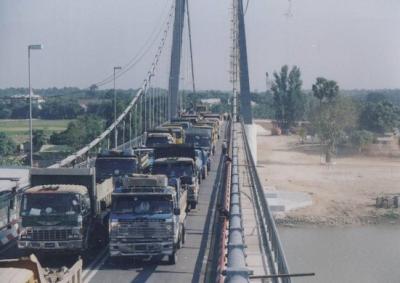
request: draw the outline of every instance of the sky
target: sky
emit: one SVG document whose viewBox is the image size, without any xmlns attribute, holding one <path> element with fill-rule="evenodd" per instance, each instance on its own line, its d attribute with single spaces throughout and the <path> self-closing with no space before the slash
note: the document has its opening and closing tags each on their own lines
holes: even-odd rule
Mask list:
<svg viewBox="0 0 400 283">
<path fill-rule="evenodd" d="M 39 88 L 73 86 L 86 88 L 110 75 L 114 66 L 123 66 L 146 46 L 146 42 L 154 42 L 147 50 L 141 61 L 117 80 L 117 88 L 138 88 L 147 74 L 158 46 L 159 38 L 155 36 L 162 31 L 167 19 L 172 0 L 0 0 L 0 88 L 27 86 L 28 77 L 27 64 L 27 45 L 42 43 L 45 49 L 31 52 L 32 87 Z M 342 89 L 367 89 L 400 88 L 400 0 L 291 0 L 291 6 L 289 0 L 250 0 L 245 17 L 246 25 L 250 83 L 252 90 L 264 91 L 268 84 L 264 73 L 271 74 L 285 64 L 300 66 L 305 89 L 309 89 L 317 76 L 336 80 Z M 190 0 L 193 48 L 196 88 L 201 89 L 214 89 L 227 90 L 231 88 L 229 81 L 231 0 Z M 170 42 L 167 40 L 154 81 L 155 85 L 166 86 L 168 82 Z M 188 60 L 188 45 L 186 41 L 183 48 L 182 83 L 185 89 L 190 87 Z M 102 88 L 111 88 L 113 84 L 107 84 Z M 289 8 L 291 16 L 287 16 Z"/>
</svg>

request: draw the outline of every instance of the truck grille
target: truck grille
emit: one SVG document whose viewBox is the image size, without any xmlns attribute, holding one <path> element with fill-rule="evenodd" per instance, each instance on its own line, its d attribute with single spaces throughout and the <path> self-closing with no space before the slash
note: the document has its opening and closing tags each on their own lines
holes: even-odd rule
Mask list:
<svg viewBox="0 0 400 283">
<path fill-rule="evenodd" d="M 27 235 L 31 234 L 31 239 L 35 241 L 63 241 L 68 239 L 68 235 L 72 235 L 72 231 L 69 229 L 60 229 L 56 230 L 34 230 Z"/>
<path fill-rule="evenodd" d="M 118 235 L 123 236 L 121 235 L 126 235 L 130 238 L 148 238 L 146 239 L 153 238 L 162 239 L 171 237 L 172 229 L 167 231 L 167 225 L 172 225 L 172 223 L 167 223 L 163 220 L 153 220 L 147 219 L 145 220 L 138 219 L 134 220 L 120 220 L 120 224 L 118 230 Z"/>
</svg>

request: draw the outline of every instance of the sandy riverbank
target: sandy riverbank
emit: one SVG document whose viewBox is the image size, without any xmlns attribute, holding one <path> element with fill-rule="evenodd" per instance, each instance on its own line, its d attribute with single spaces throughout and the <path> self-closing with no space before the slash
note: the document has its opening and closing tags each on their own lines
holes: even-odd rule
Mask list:
<svg viewBox="0 0 400 283">
<path fill-rule="evenodd" d="M 271 136 L 269 132 L 270 124 L 265 121 L 256 121 L 262 128 L 258 135 L 258 171 L 264 187 L 272 187 L 279 191 L 298 192 L 308 193 L 312 197 L 313 205 L 285 213 L 277 217 L 277 223 L 292 224 L 344 225 L 371 224 L 385 222 L 400 223 L 400 209 L 375 209 L 375 200 L 378 195 L 400 194 L 400 159 L 391 158 L 368 157 L 356 155 L 335 158 L 335 165 L 322 165 L 318 146 L 312 145 L 300 145 L 298 136 Z"/>
</svg>

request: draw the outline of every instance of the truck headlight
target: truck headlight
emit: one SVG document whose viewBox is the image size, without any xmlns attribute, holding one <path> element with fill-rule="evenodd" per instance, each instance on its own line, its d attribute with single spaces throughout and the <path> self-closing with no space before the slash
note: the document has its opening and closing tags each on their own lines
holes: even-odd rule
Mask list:
<svg viewBox="0 0 400 283">
<path fill-rule="evenodd" d="M 25 227 L 27 228 L 23 228 L 20 233 L 20 239 L 24 240 L 28 240 L 32 238 L 32 228 L 30 227 Z"/>
<path fill-rule="evenodd" d="M 111 232 L 117 228 L 119 227 L 119 223 L 117 219 L 111 219 L 109 223 L 109 232 Z"/>
<path fill-rule="evenodd" d="M 68 239 L 80 239 L 82 235 L 81 230 L 82 229 L 74 229 L 72 230 L 70 235 L 68 235 Z"/>
</svg>

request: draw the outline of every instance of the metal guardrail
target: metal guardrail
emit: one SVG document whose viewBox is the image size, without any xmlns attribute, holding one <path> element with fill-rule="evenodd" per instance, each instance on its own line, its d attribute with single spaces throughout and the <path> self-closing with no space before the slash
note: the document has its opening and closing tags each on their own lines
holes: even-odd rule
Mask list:
<svg viewBox="0 0 400 283">
<path fill-rule="evenodd" d="M 289 269 L 275 222 L 271 211 L 268 205 L 263 188 L 256 169 L 256 165 L 253 158 L 244 128 L 242 123 L 242 133 L 245 146 L 246 154 L 249 167 L 250 177 L 255 198 L 256 209 L 260 220 L 261 229 L 260 229 L 264 244 L 265 244 L 266 254 L 269 255 L 269 262 L 270 272 L 272 275 L 289 274 Z M 291 283 L 291 277 L 278 277 L 276 278 L 271 278 L 272 282 Z"/>
<path fill-rule="evenodd" d="M 227 267 L 225 271 L 226 276 L 225 281 L 227 283 L 245 283 L 249 282 L 250 271 L 246 266 L 245 244 L 244 240 L 243 229 L 240 194 L 239 176 L 238 147 L 238 128 L 241 125 L 235 121 L 232 127 L 232 146 L 231 185 L 230 204 L 228 246 L 227 244 L 228 254 Z"/>
</svg>

